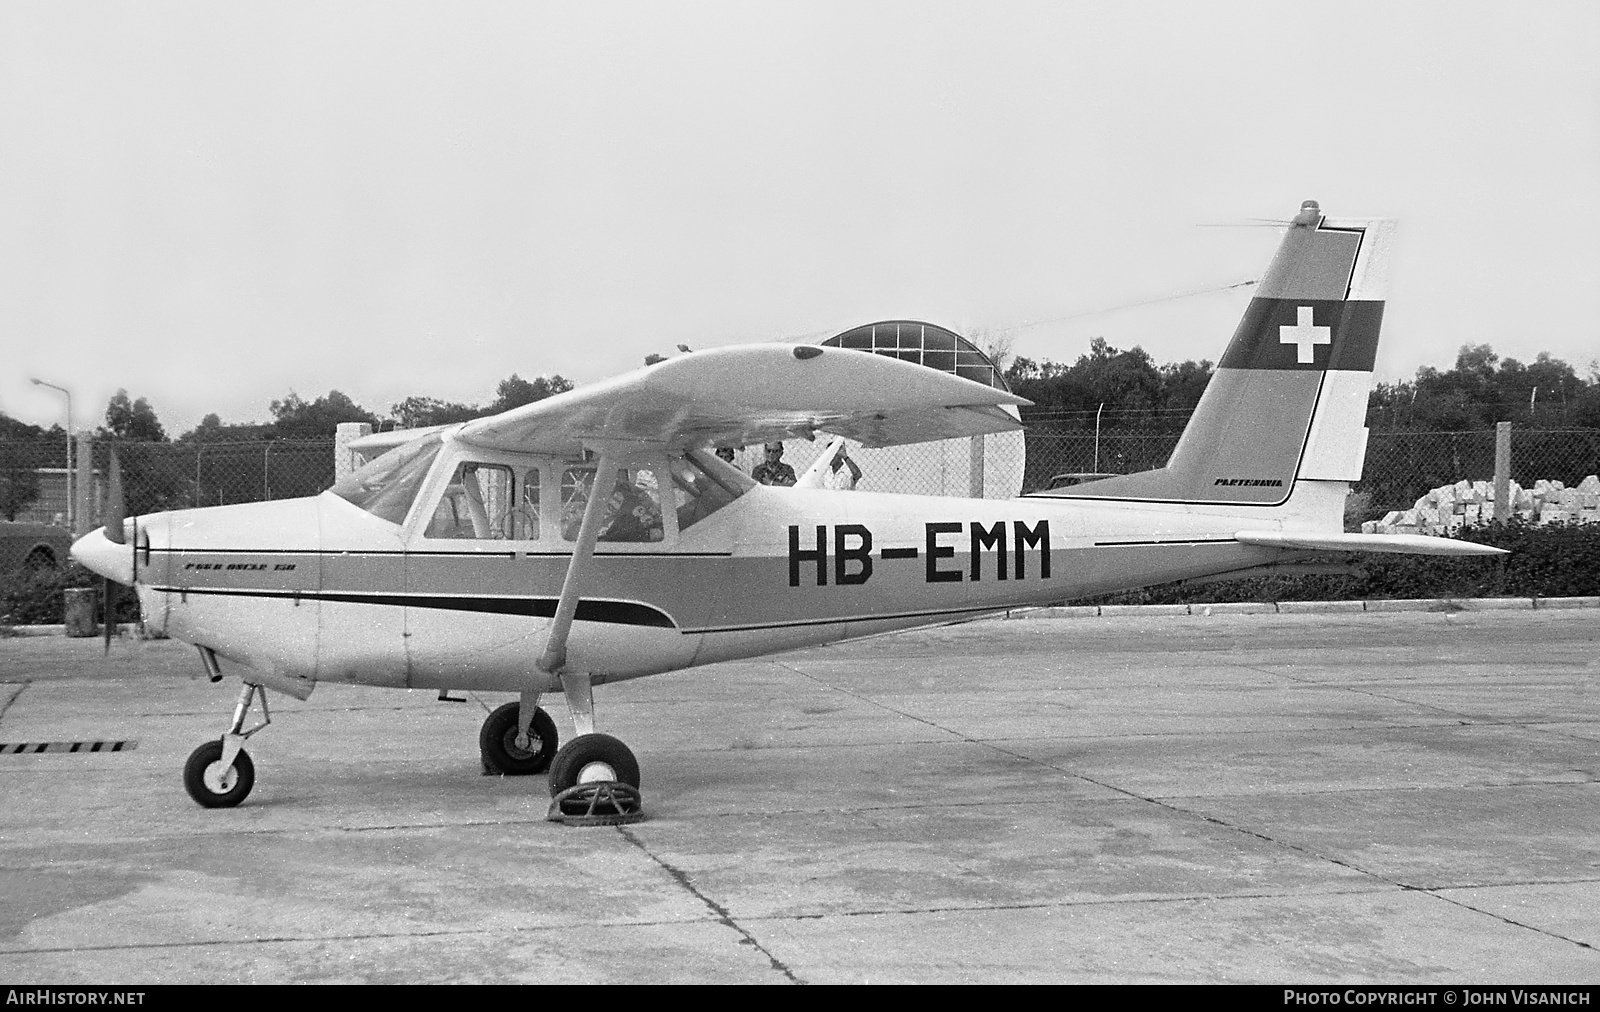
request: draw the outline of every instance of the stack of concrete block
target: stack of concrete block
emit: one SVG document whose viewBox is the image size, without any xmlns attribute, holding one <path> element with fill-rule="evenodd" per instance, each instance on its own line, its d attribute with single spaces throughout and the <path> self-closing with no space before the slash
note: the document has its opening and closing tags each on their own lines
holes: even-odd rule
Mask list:
<svg viewBox="0 0 1600 1012">
<path fill-rule="evenodd" d="M 1494 519 L 1495 491 L 1493 482 L 1464 480 L 1431 491 L 1418 499 L 1413 509 L 1389 512 L 1382 520 L 1364 522 L 1362 533 L 1443 535 L 1457 533 L 1462 528 L 1490 522 Z M 1558 522 L 1600 522 L 1600 476 L 1589 475 L 1575 487 L 1565 487 L 1561 481 L 1538 480 L 1532 489 L 1525 489 L 1513 481 L 1509 486 L 1511 513 L 1522 520 L 1542 524 Z"/>
</svg>

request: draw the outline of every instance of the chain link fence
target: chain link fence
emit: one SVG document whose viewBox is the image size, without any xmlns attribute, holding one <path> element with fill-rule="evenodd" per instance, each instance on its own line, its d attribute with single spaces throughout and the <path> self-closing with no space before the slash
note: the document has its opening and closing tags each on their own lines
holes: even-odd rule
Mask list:
<svg viewBox="0 0 1600 1012">
<path fill-rule="evenodd" d="M 1028 420 L 1022 438 L 987 437 L 979 464 L 968 451 L 966 441 L 864 452 L 857 455 L 865 472 L 861 489 L 965 496 L 978 487 L 988 496 L 1004 498 L 1018 493 L 1016 473 L 1021 471 L 1020 492 L 1048 488 L 1056 476 L 1075 473 L 1127 473 L 1163 466 L 1177 443 L 1184 419 L 1164 419 L 1146 426 L 1095 427 L 1077 421 Z M 145 443 L 97 440 L 88 460 L 79 461 L 79 473 L 92 482 L 85 496 L 91 510 L 79 529 L 97 525 L 103 512 L 110 451 L 114 444 L 120 460 L 128 508 L 131 513 L 289 498 L 316 494 L 334 482 L 334 440 L 235 443 Z M 1455 432 L 1372 431 L 1369 441 L 1363 480 L 1352 490 L 1368 496 L 1367 514 L 1407 508 L 1431 489 L 1463 480 L 1492 480 L 1494 473 L 1495 431 Z M 64 442 L 0 441 L 0 516 L 65 525 L 67 492 Z M 1541 478 L 1572 486 L 1600 470 L 1600 429 L 1512 429 L 1511 479 L 1528 488 Z M 746 471 L 761 459 L 758 446 L 745 451 L 737 461 Z M 800 472 L 810 460 L 797 449 L 791 461 Z"/>
<path fill-rule="evenodd" d="M 1496 431 L 1491 428 L 1474 431 L 1431 432 L 1374 430 L 1370 433 L 1362 479 L 1351 491 L 1370 497 L 1370 513 L 1409 508 L 1418 498 L 1435 488 L 1461 481 L 1494 480 Z M 1023 491 L 1047 488 L 1055 475 L 1086 472 L 1127 473 L 1164 466 L 1181 435 L 1181 425 L 1174 429 L 1126 427 L 1095 429 L 1035 421 L 1026 428 L 1026 464 Z M 1600 473 L 1600 429 L 1529 429 L 1513 427 L 1511 439 L 1510 479 L 1529 489 L 1540 479 L 1576 486 L 1585 476 Z"/>
<path fill-rule="evenodd" d="M 129 513 L 145 513 L 153 510 L 222 505 L 315 495 L 333 483 L 333 440 L 190 444 L 96 443 L 94 450 L 96 472 L 107 474 L 112 446 L 119 455 Z"/>
<path fill-rule="evenodd" d="M 1352 490 L 1371 496 L 1369 514 L 1380 516 L 1391 510 L 1405 510 L 1430 490 L 1461 481 L 1492 481 L 1495 473 L 1495 430 L 1455 432 L 1374 431 L 1370 435 L 1362 481 Z M 1574 487 L 1586 476 L 1600 472 L 1600 429 L 1514 429 L 1511 434 L 1510 479 L 1523 487 L 1532 488 L 1538 480 L 1557 481 Z"/>
<path fill-rule="evenodd" d="M 1022 492 L 1051 488 L 1054 477 L 1061 475 L 1101 473 L 1125 474 L 1164 466 L 1178 442 L 1182 426 L 1094 428 L 1049 421 L 1030 422 L 1025 430 L 1026 456 Z"/>
<path fill-rule="evenodd" d="M 309 441 L 264 441 L 240 443 L 161 443 L 95 440 L 89 455 L 75 462 L 81 487 L 72 495 L 86 515 L 78 520 L 79 530 L 99 525 L 105 509 L 110 455 L 114 447 L 120 463 L 127 510 L 133 515 L 189 507 L 222 505 L 315 495 L 334 481 L 334 443 L 332 439 Z M 14 519 L 66 525 L 68 495 L 65 448 L 36 442 L 0 441 L 0 508 L 8 489 L 15 489 L 21 503 Z"/>
</svg>

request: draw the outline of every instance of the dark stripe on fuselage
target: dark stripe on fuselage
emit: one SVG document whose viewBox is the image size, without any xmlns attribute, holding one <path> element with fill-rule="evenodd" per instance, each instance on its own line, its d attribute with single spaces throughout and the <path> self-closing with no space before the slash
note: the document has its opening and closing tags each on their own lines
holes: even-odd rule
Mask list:
<svg viewBox="0 0 1600 1012">
<path fill-rule="evenodd" d="M 418 595 L 351 593 L 303 591 L 240 590 L 205 588 L 156 587 L 155 590 L 180 594 L 293 599 L 512 615 L 527 617 L 552 618 L 556 612 L 557 598 L 476 597 L 459 595 Z M 579 621 L 672 629 L 677 626 L 667 614 L 649 605 L 638 602 L 580 599 L 575 617 Z"/>
<path fill-rule="evenodd" d="M 415 607 L 549 618 L 555 614 L 556 598 L 479 598 L 412 595 L 237 590 L 154 587 L 158 591 L 185 594 L 313 600 L 391 606 Z M 711 626 L 680 630 L 687 634 L 753 631 L 915 618 L 957 617 L 1008 610 L 1005 605 L 988 604 L 981 606 L 887 613 L 834 616 L 816 619 Z M 581 600 L 577 610 L 577 621 L 583 621 L 662 628 L 678 628 L 669 616 L 651 606 L 636 602 Z"/>
<path fill-rule="evenodd" d="M 188 555 L 216 554 L 221 555 L 278 555 L 320 557 L 408 557 L 510 558 L 531 557 L 570 558 L 573 551 L 496 550 L 492 551 L 462 550 L 449 551 L 333 549 L 280 549 L 189 547 L 144 548 L 145 554 Z M 595 557 L 622 558 L 648 557 L 659 558 L 729 558 L 734 554 L 729 551 L 714 552 L 654 551 L 612 551 L 596 550 Z"/>
<path fill-rule="evenodd" d="M 1215 538 L 1212 539 L 1139 540 L 1115 541 L 1094 541 L 1096 547 L 1152 546 L 1163 545 L 1236 544 L 1236 538 Z"/>
<path fill-rule="evenodd" d="M 843 624 L 910 619 L 971 616 L 998 613 L 1021 607 L 1035 607 L 1032 605 L 989 605 L 919 611 L 849 615 L 815 619 L 730 625 L 709 626 L 683 630 L 687 633 L 713 633 L 742 632 Z"/>
<path fill-rule="evenodd" d="M 1373 371 L 1384 306 L 1382 301 L 1355 301 L 1257 297 L 1253 298 L 1219 364 L 1217 369 L 1320 370 Z M 1313 344 L 1308 336 L 1305 345 L 1312 353 L 1311 361 L 1300 361 L 1299 346 L 1293 339 L 1299 332 L 1302 308 L 1310 308 L 1313 326 L 1330 328 L 1329 341 Z"/>
</svg>

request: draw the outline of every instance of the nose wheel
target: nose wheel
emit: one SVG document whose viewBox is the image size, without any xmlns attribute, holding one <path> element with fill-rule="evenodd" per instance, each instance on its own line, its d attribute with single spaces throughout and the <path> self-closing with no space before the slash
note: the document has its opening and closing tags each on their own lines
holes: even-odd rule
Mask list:
<svg viewBox="0 0 1600 1012">
<path fill-rule="evenodd" d="M 271 723 L 264 687 L 246 682 L 240 693 L 229 730 L 219 739 L 205 742 L 193 751 L 185 764 L 184 779 L 186 790 L 194 801 L 206 808 L 234 807 L 241 803 L 253 788 L 255 779 L 253 763 L 242 744 L 251 736 Z M 244 723 L 258 694 L 263 718 L 247 729 Z"/>
<path fill-rule="evenodd" d="M 201 806 L 209 808 L 233 807 L 243 801 L 253 788 L 255 777 L 252 759 L 243 749 L 238 750 L 231 763 L 224 764 L 222 760 L 224 748 L 222 740 L 207 741 L 194 750 L 185 764 L 184 783 L 189 795 Z"/>
</svg>

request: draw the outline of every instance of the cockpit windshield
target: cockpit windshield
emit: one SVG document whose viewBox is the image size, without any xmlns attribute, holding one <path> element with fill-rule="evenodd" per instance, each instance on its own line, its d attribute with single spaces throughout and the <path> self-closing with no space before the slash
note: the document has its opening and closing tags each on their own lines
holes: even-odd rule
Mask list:
<svg viewBox="0 0 1600 1012">
<path fill-rule="evenodd" d="M 714 513 L 757 484 L 747 476 L 704 450 L 696 450 L 671 460 L 671 471 L 676 491 L 678 529 L 685 530 Z"/>
<path fill-rule="evenodd" d="M 377 517 L 398 525 L 403 522 L 442 445 L 441 433 L 435 432 L 382 454 L 333 486 L 330 491 Z"/>
</svg>

